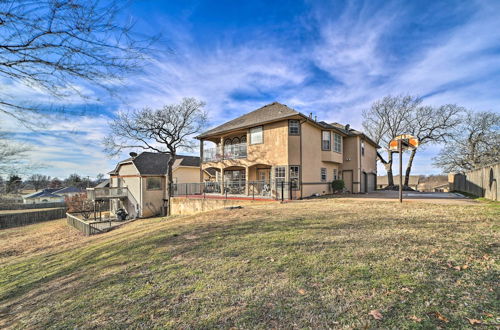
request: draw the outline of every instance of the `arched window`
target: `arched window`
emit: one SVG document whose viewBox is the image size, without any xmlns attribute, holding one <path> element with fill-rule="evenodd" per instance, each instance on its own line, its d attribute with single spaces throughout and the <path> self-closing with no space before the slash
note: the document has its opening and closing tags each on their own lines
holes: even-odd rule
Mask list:
<svg viewBox="0 0 500 330">
<path fill-rule="evenodd" d="M 240 139 L 238 137 L 234 137 L 232 140 L 232 143 L 233 145 L 238 144 L 240 143 Z"/>
<path fill-rule="evenodd" d="M 226 154 L 231 153 L 232 149 L 232 143 L 231 139 L 226 139 L 224 142 L 224 154 Z"/>
<path fill-rule="evenodd" d="M 246 145 L 247 139 L 246 135 L 242 137 L 241 137 L 240 141 L 242 142 L 240 143 L 245 143 Z"/>
</svg>

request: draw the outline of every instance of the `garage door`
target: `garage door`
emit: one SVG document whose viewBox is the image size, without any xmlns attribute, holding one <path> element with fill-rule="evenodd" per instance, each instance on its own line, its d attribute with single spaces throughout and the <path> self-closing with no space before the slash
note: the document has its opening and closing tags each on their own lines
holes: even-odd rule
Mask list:
<svg viewBox="0 0 500 330">
<path fill-rule="evenodd" d="M 371 192 L 375 191 L 376 187 L 376 175 L 374 174 L 367 174 L 367 192 Z"/>
</svg>

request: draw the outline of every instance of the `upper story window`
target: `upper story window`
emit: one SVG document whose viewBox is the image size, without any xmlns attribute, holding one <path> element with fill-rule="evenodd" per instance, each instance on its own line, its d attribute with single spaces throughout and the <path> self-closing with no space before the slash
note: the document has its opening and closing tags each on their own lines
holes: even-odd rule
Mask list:
<svg viewBox="0 0 500 330">
<path fill-rule="evenodd" d="M 364 156 L 365 154 L 365 145 L 364 141 L 361 141 L 361 155 Z"/>
<path fill-rule="evenodd" d="M 322 150 L 331 150 L 331 136 L 329 131 L 322 131 Z"/>
<path fill-rule="evenodd" d="M 148 177 L 146 183 L 147 190 L 160 190 L 162 189 L 161 184 L 161 178 L 155 177 Z"/>
<path fill-rule="evenodd" d="M 300 124 L 299 120 L 290 120 L 288 121 L 289 125 L 289 135 L 300 135 Z"/>
<path fill-rule="evenodd" d="M 322 182 L 326 182 L 327 180 L 327 169 L 325 168 L 321 168 L 320 177 L 321 175 L 321 180 Z"/>
<path fill-rule="evenodd" d="M 334 151 L 340 153 L 342 152 L 342 136 L 338 134 L 334 133 Z"/>
<path fill-rule="evenodd" d="M 262 126 L 258 126 L 250 129 L 250 144 L 259 144 L 263 143 L 263 128 Z"/>
</svg>

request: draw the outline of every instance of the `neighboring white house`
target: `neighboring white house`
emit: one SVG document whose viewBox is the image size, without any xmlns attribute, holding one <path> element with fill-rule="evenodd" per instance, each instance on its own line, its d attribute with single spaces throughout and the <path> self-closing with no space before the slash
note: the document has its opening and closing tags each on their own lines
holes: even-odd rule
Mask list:
<svg viewBox="0 0 500 330">
<path fill-rule="evenodd" d="M 66 197 L 70 197 L 78 194 L 85 193 L 82 189 L 74 187 L 68 187 L 64 188 L 49 188 L 38 191 L 34 193 L 23 196 L 23 204 L 32 204 L 53 203 L 64 202 Z"/>
</svg>

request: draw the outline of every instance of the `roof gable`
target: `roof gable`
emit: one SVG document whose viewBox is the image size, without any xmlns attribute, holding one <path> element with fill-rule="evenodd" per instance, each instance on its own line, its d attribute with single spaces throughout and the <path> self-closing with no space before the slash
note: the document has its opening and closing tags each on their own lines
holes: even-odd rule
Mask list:
<svg viewBox="0 0 500 330">
<path fill-rule="evenodd" d="M 136 167 L 140 175 L 166 175 L 168 167 L 168 163 L 170 159 L 170 154 L 151 152 L 143 152 L 134 158 L 129 158 L 123 161 L 119 162 L 115 170 L 109 173 L 112 174 L 118 174 L 119 168 L 121 165 L 131 163 Z M 198 167 L 200 164 L 200 158 L 195 156 L 191 156 L 177 155 L 176 158 L 178 160 L 174 166 L 193 166 Z"/>
<path fill-rule="evenodd" d="M 250 127 L 259 125 L 260 124 L 290 117 L 296 115 L 302 115 L 297 111 L 283 104 L 277 102 L 273 102 L 258 109 L 243 115 L 207 131 L 199 135 L 197 138 L 201 138 L 237 129 Z"/>
</svg>

